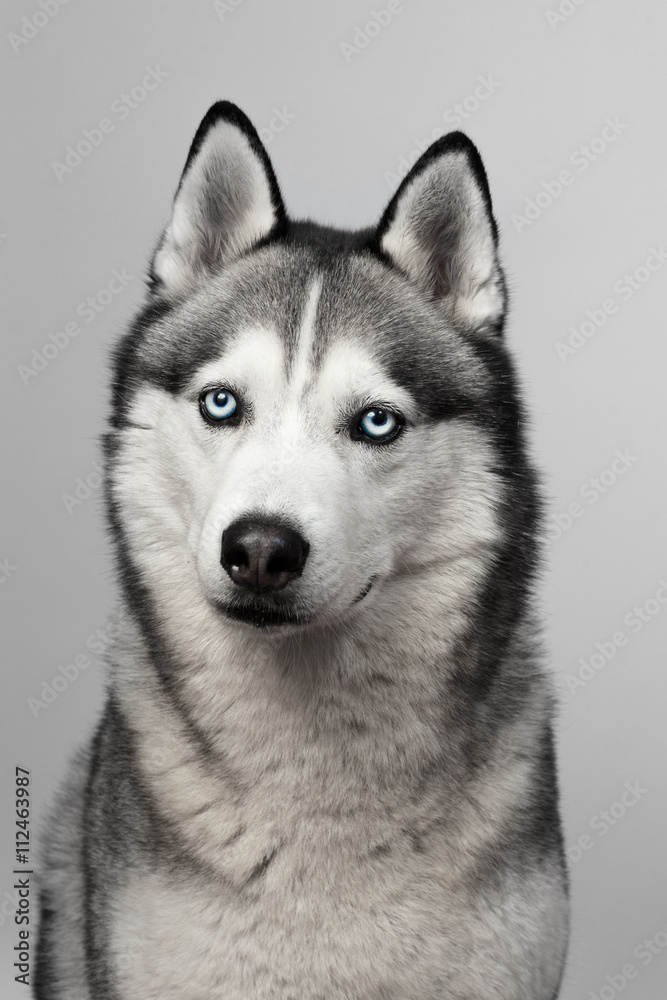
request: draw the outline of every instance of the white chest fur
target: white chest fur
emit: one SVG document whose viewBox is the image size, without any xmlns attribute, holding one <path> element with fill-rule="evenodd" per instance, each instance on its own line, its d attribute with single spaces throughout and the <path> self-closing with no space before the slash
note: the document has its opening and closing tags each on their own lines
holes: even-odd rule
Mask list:
<svg viewBox="0 0 667 1000">
<path fill-rule="evenodd" d="M 134 877 L 113 901 L 112 962 L 123 1000 L 191 1000 L 218 997 L 225 1000 L 314 1000 L 326 997 L 344 1000 L 413 1000 L 435 997 L 445 955 L 455 946 L 457 931 L 449 925 L 441 884 L 434 880 L 424 857 L 415 855 L 406 838 L 374 854 L 358 855 L 351 840 L 343 844 L 324 824 L 311 824 L 291 843 L 282 847 L 265 871 L 239 890 L 221 880 L 207 879 L 192 872 L 175 877 L 167 869 Z"/>
<path fill-rule="evenodd" d="M 428 768 L 443 750 L 433 694 L 421 689 L 417 672 L 401 692 L 390 686 L 385 701 L 376 693 L 373 706 L 335 700 L 336 727 L 326 728 L 327 708 L 319 713 L 319 729 L 301 725 L 305 710 L 294 693 L 281 707 L 275 672 L 260 677 L 229 664 L 222 726 L 211 754 L 203 754 L 180 711 L 169 700 L 148 663 L 127 652 L 116 674 L 121 707 L 136 736 L 137 763 L 170 830 L 183 863 L 128 870 L 128 878 L 110 897 L 110 960 L 122 1000 L 437 1000 L 443 997 L 541 996 L 542 966 L 556 967 L 556 960 L 542 959 L 552 927 L 532 921 L 531 909 L 554 884 L 554 872 L 532 873 L 520 888 L 511 881 L 477 896 L 476 862 L 518 805 L 527 800 L 532 778 L 530 761 L 508 742 L 503 758 L 466 780 L 465 792 L 438 767 Z M 385 752 L 374 725 L 391 732 L 391 756 Z M 355 704 L 364 726 L 354 734 Z M 245 683 L 253 685 L 252 697 L 242 697 Z M 284 704 L 295 705 L 293 715 L 285 715 Z"/>
</svg>

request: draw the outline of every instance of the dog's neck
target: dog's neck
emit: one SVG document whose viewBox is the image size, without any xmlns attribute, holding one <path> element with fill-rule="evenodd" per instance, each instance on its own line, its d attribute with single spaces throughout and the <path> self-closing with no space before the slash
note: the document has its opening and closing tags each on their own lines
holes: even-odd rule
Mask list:
<svg viewBox="0 0 667 1000">
<path fill-rule="evenodd" d="M 139 772 L 147 776 L 146 786 L 155 790 L 157 807 L 181 841 L 198 859 L 239 886 L 290 836 L 285 824 L 299 824 L 299 817 L 315 808 L 322 817 L 343 817 L 362 812 L 380 831 L 386 819 L 384 801 L 395 804 L 402 788 L 406 799 L 412 794 L 422 772 L 439 753 L 436 690 L 428 691 L 417 665 L 380 661 L 351 636 L 301 637 L 301 641 L 253 640 L 236 625 L 215 671 L 210 662 L 182 661 L 183 678 L 167 684 L 137 627 L 122 632 L 132 638 L 115 651 L 112 693 L 130 730 Z"/>
<path fill-rule="evenodd" d="M 386 768 L 388 781 L 396 769 L 419 769 L 439 745 L 433 734 L 441 730 L 448 657 L 454 653 L 454 632 L 425 625 L 440 618 L 426 608 L 417 616 L 396 610 L 390 621 L 360 617 L 335 627 L 267 632 L 232 623 L 220 623 L 215 642 L 203 643 L 183 629 L 162 653 L 130 620 L 117 634 L 131 637 L 116 649 L 114 686 L 122 703 L 144 704 L 149 716 L 151 702 L 161 703 L 163 711 L 188 728 L 188 740 L 199 742 L 201 753 L 223 757 L 238 773 L 240 780 L 254 784 L 286 757 L 322 755 L 328 769 L 356 759 L 355 775 L 365 768 L 377 784 Z M 142 732 L 140 713 L 130 710 L 130 718 L 136 715 Z"/>
<path fill-rule="evenodd" d="M 125 638 L 115 651 L 112 693 L 129 728 L 139 771 L 145 773 L 166 816 L 198 857 L 241 882 L 282 840 L 287 822 L 297 823 L 305 811 L 331 817 L 362 815 L 379 830 L 387 820 L 387 809 L 433 793 L 434 785 L 456 787 L 457 768 L 466 766 L 463 747 L 466 706 L 452 689 L 453 659 L 465 619 L 453 592 L 425 592 L 419 611 L 391 599 L 335 629 L 310 628 L 296 634 L 268 635 L 231 623 L 220 624 L 216 642 L 201 642 L 207 619 L 194 616 L 177 631 L 163 623 L 171 646 L 163 661 L 135 623 L 118 631 Z"/>
</svg>

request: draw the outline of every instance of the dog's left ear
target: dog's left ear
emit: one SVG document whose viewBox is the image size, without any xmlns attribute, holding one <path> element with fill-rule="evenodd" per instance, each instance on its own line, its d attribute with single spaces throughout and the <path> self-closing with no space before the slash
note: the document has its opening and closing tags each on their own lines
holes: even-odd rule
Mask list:
<svg viewBox="0 0 667 1000">
<path fill-rule="evenodd" d="M 175 197 L 172 216 L 154 255 L 150 275 L 153 291 L 164 298 L 175 300 L 188 294 L 202 278 L 213 275 L 228 263 L 279 231 L 285 223 L 285 211 L 276 178 L 270 160 L 252 123 L 238 107 L 224 100 L 213 105 L 202 121 L 193 140 Z"/>
<path fill-rule="evenodd" d="M 401 184 L 382 217 L 376 233 L 376 248 L 427 293 L 449 305 L 453 322 L 472 332 L 490 334 L 501 333 L 506 304 L 505 282 L 498 258 L 498 239 L 485 170 L 476 147 L 464 134 L 457 132 L 445 136 L 433 144 L 417 162 Z"/>
</svg>

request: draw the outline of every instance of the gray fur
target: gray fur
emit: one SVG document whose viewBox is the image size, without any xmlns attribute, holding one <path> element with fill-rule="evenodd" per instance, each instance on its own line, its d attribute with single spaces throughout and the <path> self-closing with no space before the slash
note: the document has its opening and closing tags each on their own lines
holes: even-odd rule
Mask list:
<svg viewBox="0 0 667 1000">
<path fill-rule="evenodd" d="M 194 142 L 171 222 L 156 253 L 150 301 L 117 351 L 111 428 L 107 440 L 107 498 L 126 607 L 111 658 L 108 702 L 97 736 L 60 803 L 45 878 L 44 905 L 55 913 L 42 926 L 37 997 L 62 1000 L 556 1000 L 565 956 L 568 910 L 551 727 L 553 701 L 531 600 L 541 502 L 522 436 L 523 413 L 502 335 L 505 297 L 488 189 L 478 155 L 466 137 L 449 137 L 428 151 L 403 184 L 377 229 L 349 235 L 287 220 L 266 154 L 245 116 L 228 104 L 211 110 Z M 248 513 L 287 518 L 310 542 L 306 569 L 284 591 L 255 598 L 259 616 L 284 615 L 285 624 L 249 624 L 229 616 L 247 600 L 220 566 L 220 537 L 227 525 Z M 379 446 L 350 438 L 353 415 L 369 405 L 394 407 L 406 420 L 397 441 Z M 197 402 L 206 385 L 230 384 L 246 404 L 239 426 L 209 427 Z"/>
</svg>

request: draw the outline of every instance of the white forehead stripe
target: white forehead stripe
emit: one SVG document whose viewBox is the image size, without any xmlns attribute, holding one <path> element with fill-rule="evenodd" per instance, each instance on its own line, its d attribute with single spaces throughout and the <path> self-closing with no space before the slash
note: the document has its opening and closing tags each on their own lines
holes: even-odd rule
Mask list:
<svg viewBox="0 0 667 1000">
<path fill-rule="evenodd" d="M 290 381 L 290 386 L 295 393 L 302 391 L 308 381 L 312 371 L 312 352 L 315 334 L 315 319 L 322 286 L 322 277 L 316 277 L 311 284 L 303 314 L 299 335 L 299 339 Z"/>
</svg>

